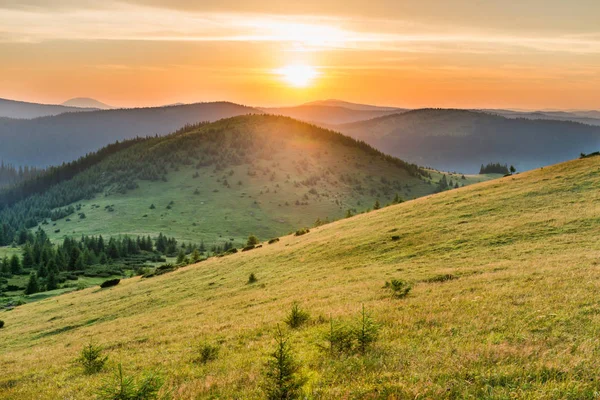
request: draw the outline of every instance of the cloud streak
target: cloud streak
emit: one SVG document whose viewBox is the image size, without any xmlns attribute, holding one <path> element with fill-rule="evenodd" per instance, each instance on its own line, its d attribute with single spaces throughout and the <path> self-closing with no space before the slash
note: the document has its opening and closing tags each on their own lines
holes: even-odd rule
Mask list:
<svg viewBox="0 0 600 400">
<path fill-rule="evenodd" d="M 420 26 L 401 21 L 368 19 L 359 21 L 342 17 L 318 16 L 287 16 L 263 14 L 233 13 L 189 12 L 120 3 L 109 3 L 102 8 L 67 8 L 59 12 L 50 13 L 37 8 L 8 8 L 0 11 L 0 42 L 35 43 L 56 40 L 184 41 L 226 42 L 256 42 L 289 44 L 291 49 L 310 51 L 337 50 L 382 51 L 408 53 L 433 53 L 506 54 L 525 51 L 573 54 L 600 54 L 600 33 L 539 35 L 509 35 L 493 32 L 474 31 L 468 28 Z"/>
</svg>

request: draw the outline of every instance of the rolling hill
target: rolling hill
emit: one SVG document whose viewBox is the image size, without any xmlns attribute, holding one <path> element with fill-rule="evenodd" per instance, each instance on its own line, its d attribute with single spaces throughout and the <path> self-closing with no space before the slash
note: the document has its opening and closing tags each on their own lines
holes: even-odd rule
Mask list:
<svg viewBox="0 0 600 400">
<path fill-rule="evenodd" d="M 357 213 L 373 207 L 377 199 L 382 205 L 392 202 L 397 195 L 404 200 L 431 194 L 439 189 L 440 172 L 428 171 L 389 156 L 343 135 L 285 117 L 252 114 L 190 127 L 168 136 L 136 140 L 115 145 L 74 165 L 50 170 L 46 178 L 32 181 L 0 194 L 0 205 L 8 206 L 0 214 L 0 219 L 12 222 L 11 233 L 4 234 L 8 241 L 23 226 L 32 227 L 46 220 L 42 226 L 53 241 L 60 241 L 64 236 L 77 237 L 83 235 L 157 235 L 161 231 L 181 240 L 213 244 L 231 240 L 240 245 L 251 233 L 264 239 L 313 225 L 317 219 L 342 219 L 348 212 Z M 461 186 L 491 178 L 487 176 L 446 175 L 450 187 Z M 85 215 L 85 219 L 77 218 L 74 208 Z M 70 213 L 57 213 L 70 207 L 74 207 Z"/>
<path fill-rule="evenodd" d="M 112 109 L 116 107 L 114 107 L 106 104 L 95 99 L 79 97 L 80 98 L 73 98 L 66 101 L 61 105 L 66 106 L 84 108 L 92 108 L 102 110 Z"/>
<path fill-rule="evenodd" d="M 436 109 L 422 109 L 349 124 L 337 125 L 334 129 L 357 139 L 362 140 L 387 153 L 420 165 L 430 166 L 443 170 L 453 170 L 473 173 L 479 170 L 480 165 L 495 162 L 513 164 L 520 170 L 527 170 L 576 158 L 582 152 L 587 153 L 595 151 L 600 147 L 600 127 L 565 121 L 518 119 L 510 119 L 487 113 L 462 110 Z"/>
<path fill-rule="evenodd" d="M 506 110 L 492 110 L 482 110 L 486 112 L 503 116 L 507 118 L 512 118 L 535 119 L 566 121 L 577 122 L 590 125 L 600 126 L 600 113 L 596 111 L 569 112 L 561 111 L 545 111 L 525 112 Z"/>
<path fill-rule="evenodd" d="M 0 99 L 0 118 L 27 119 L 57 115 L 69 112 L 79 112 L 96 110 L 96 108 L 85 108 L 60 105 L 54 105 L 33 103 L 4 99 Z"/>
<path fill-rule="evenodd" d="M 319 106 L 342 107 L 348 109 L 354 110 L 371 111 L 394 111 L 399 112 L 404 111 L 408 111 L 408 109 L 399 108 L 395 107 L 379 106 L 375 105 L 363 104 L 354 103 L 341 100 L 333 99 L 329 99 L 327 100 L 320 100 L 307 103 L 303 104 L 306 106 Z"/>
<path fill-rule="evenodd" d="M 367 109 L 360 108 L 361 105 L 354 105 L 354 109 L 352 103 L 337 102 L 335 103 L 315 104 L 311 104 L 292 107 L 270 108 L 260 108 L 266 113 L 287 116 L 307 122 L 329 125 L 349 123 L 366 120 L 396 113 L 402 111 L 395 109 L 380 109 L 376 107 Z"/>
<path fill-rule="evenodd" d="M 319 227 L 302 236 L 290 236 L 252 251 L 216 258 L 150 279 L 131 278 L 111 289 L 88 289 L 0 312 L 6 324 L 0 331 L 0 385 L 6 398 L 91 398 L 121 364 L 125 375 L 139 377 L 152 370 L 164 378 L 164 390 L 179 398 L 264 398 L 265 362 L 274 350 L 277 327 L 283 330 L 304 379 L 303 391 L 310 398 L 425 398 L 448 399 L 465 398 L 594 399 L 600 389 L 597 377 L 600 367 L 597 356 L 600 305 L 598 301 L 600 241 L 600 203 L 597 189 L 600 176 L 600 156 L 570 162 L 411 201 Z M 377 339 L 363 352 L 329 350 L 328 333 L 340 331 L 343 323 L 358 323 L 362 306 L 379 327 Z M 74 361 L 90 340 L 103 347 L 110 360 L 105 372 L 87 376 Z M 284 322 L 294 301 L 310 314 L 309 322 L 299 329 L 289 329 Z M 410 281 L 414 287 L 405 298 L 393 298 L 384 283 L 395 279 Z M 208 344 L 219 349 L 212 357 L 197 361 Z M 256 283 L 248 284 L 250 273 L 255 273 Z"/>
<path fill-rule="evenodd" d="M 259 110 L 231 103 L 217 102 L 177 106 L 148 108 L 126 109 L 71 113 L 28 120 L 0 119 L 0 160 L 16 165 L 42 166 L 57 165 L 74 160 L 114 141 L 147 136 L 164 135 L 186 125 L 206 121 L 213 121 L 234 116 L 260 112 Z"/>
</svg>

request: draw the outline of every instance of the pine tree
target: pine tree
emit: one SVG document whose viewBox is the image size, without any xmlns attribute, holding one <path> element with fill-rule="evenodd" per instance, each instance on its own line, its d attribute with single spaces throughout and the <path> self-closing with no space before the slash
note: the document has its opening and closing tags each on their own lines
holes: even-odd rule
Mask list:
<svg viewBox="0 0 600 400">
<path fill-rule="evenodd" d="M 17 255 L 13 255 L 11 258 L 10 263 L 11 274 L 16 275 L 21 274 L 22 269 L 21 268 L 21 264 L 19 259 Z"/>
<path fill-rule="evenodd" d="M 177 257 L 176 262 L 178 264 L 182 264 L 184 261 L 185 257 L 185 253 L 183 249 L 180 249 L 180 250 Z"/>
<path fill-rule="evenodd" d="M 55 272 L 52 270 L 50 270 L 48 276 L 46 285 L 46 289 L 49 290 L 54 290 L 58 288 L 58 284 L 56 279 Z"/>
<path fill-rule="evenodd" d="M 5 275 L 10 275 L 11 273 L 10 266 L 10 262 L 8 257 L 6 256 L 5 255 L 1 263 L 0 264 L 0 272 Z"/>
<path fill-rule="evenodd" d="M 289 345 L 279 327 L 276 338 L 276 349 L 271 355 L 267 363 L 265 390 L 268 400 L 289 400 L 301 398 L 301 391 L 304 381 L 300 375 L 300 365 L 295 361 Z"/>
<path fill-rule="evenodd" d="M 378 199 L 375 202 L 374 206 L 374 210 L 376 210 L 380 209 L 380 203 Z"/>
<path fill-rule="evenodd" d="M 21 266 L 25 269 L 31 269 L 33 268 L 35 264 L 32 247 L 28 244 L 26 244 L 23 250 L 22 262 Z"/>
<path fill-rule="evenodd" d="M 32 272 L 29 279 L 25 292 L 26 295 L 37 293 L 40 291 L 39 285 L 36 274 Z"/>
<path fill-rule="evenodd" d="M 200 261 L 201 256 L 198 250 L 196 249 L 194 249 L 191 256 L 192 261 L 195 263 L 199 261 Z"/>
</svg>

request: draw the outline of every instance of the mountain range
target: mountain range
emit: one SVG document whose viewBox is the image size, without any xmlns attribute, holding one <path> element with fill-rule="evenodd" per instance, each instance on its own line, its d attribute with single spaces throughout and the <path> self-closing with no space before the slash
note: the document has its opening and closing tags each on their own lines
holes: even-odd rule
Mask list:
<svg viewBox="0 0 600 400">
<path fill-rule="evenodd" d="M 97 110 L 68 107 L 25 104 L 25 108 L 21 109 L 22 104 L 8 101 L 0 102 L 0 116 L 7 106 L 19 108 L 22 116 L 31 111 L 31 107 L 53 113 L 69 111 L 59 115 L 28 119 L 0 118 L 0 139 L 5 145 L 0 148 L 0 160 L 11 164 L 44 167 L 70 161 L 110 143 L 138 136 L 164 135 L 186 125 L 204 121 L 213 121 L 238 115 L 264 113 L 287 116 L 341 132 L 368 143 L 380 150 L 405 160 L 441 170 L 454 170 L 469 173 L 477 172 L 481 164 L 496 162 L 515 165 L 519 170 L 527 170 L 574 158 L 580 154 L 597 151 L 600 146 L 600 120 L 596 111 L 576 111 L 562 112 L 549 110 L 537 112 L 505 110 L 468 110 L 434 109 L 411 110 L 352 103 L 336 100 L 324 100 L 293 107 L 267 108 L 250 107 L 224 102 L 127 109 Z M 105 106 L 94 101 L 83 99 L 68 104 Z"/>
</svg>

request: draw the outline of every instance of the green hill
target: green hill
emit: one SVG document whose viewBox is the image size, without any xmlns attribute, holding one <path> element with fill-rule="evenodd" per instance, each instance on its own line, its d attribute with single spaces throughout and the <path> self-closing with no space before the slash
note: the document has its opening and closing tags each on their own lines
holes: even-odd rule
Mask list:
<svg viewBox="0 0 600 400">
<path fill-rule="evenodd" d="M 518 170 L 522 171 L 562 162 L 578 157 L 581 152 L 587 153 L 595 151 L 600 147 L 600 127 L 568 121 L 529 119 L 520 115 L 509 118 L 485 112 L 450 109 L 420 109 L 347 124 L 333 126 L 332 129 L 366 142 L 387 153 L 407 161 L 444 170 L 454 170 L 473 173 L 479 170 L 481 164 L 496 162 L 516 166 Z"/>
<path fill-rule="evenodd" d="M 396 195 L 405 200 L 436 192 L 440 173 L 422 170 L 416 166 L 385 155 L 364 144 L 330 131 L 284 117 L 255 115 L 243 116 L 188 128 L 167 137 L 144 139 L 120 144 L 116 151 L 106 151 L 71 179 L 67 179 L 27 197 L 26 193 L 35 192 L 37 181 L 30 182 L 32 187 L 19 187 L 0 196 L 0 204 L 4 198 L 10 206 L 0 214 L 3 220 L 13 221 L 13 231 L 18 232 L 19 224 L 31 227 L 38 224 L 47 231 L 52 240 L 61 240 L 64 236 L 78 237 L 83 234 L 124 235 L 156 235 L 162 231 L 181 240 L 203 241 L 210 243 L 228 239 L 243 240 L 253 233 L 264 239 L 314 224 L 317 219 L 328 220 L 343 218 L 350 209 L 353 214 L 373 207 L 376 200 L 383 204 L 391 203 Z M 463 177 L 449 174 L 447 179 L 462 185 L 489 178 L 485 176 Z M 66 175 L 59 170 L 50 172 L 52 176 Z"/>
<path fill-rule="evenodd" d="M 194 248 L 200 253 L 196 259 L 243 247 L 251 234 L 264 240 L 362 212 L 381 206 L 488 179 L 494 175 L 465 176 L 426 170 L 385 155 L 364 144 L 342 135 L 284 117 L 253 115 L 187 127 L 169 136 L 133 140 L 114 144 L 73 163 L 51 169 L 37 178 L 0 193 L 0 205 L 6 205 L 0 212 L 0 270 L 4 282 L 0 281 L 0 304 L 37 300 L 36 296 L 23 298 L 31 271 L 41 278 L 42 292 L 50 279 L 48 271 L 52 270 L 60 289 L 71 290 L 99 282 L 94 278 L 140 274 L 161 262 L 183 263 L 186 256 L 193 260 Z M 1 245 L 12 246 L 16 244 L 24 267 L 11 266 L 13 251 L 4 259 Z M 157 239 L 161 233 L 177 242 L 159 249 Z M 109 238 L 133 239 L 137 244 L 118 242 L 109 250 Z M 77 241 L 78 250 L 74 250 L 71 239 Z M 92 243 L 102 237 L 104 244 Z M 39 228 L 46 232 L 41 236 L 37 234 Z"/>
<path fill-rule="evenodd" d="M 6 325 L 0 332 L 0 387 L 5 398 L 92 398 L 121 362 L 126 376 L 139 376 L 152 370 L 164 378 L 164 389 L 176 398 L 264 398 L 265 363 L 274 350 L 277 325 L 283 330 L 305 381 L 303 389 L 309 398 L 469 398 L 594 399 L 600 391 L 598 349 L 600 304 L 598 300 L 600 243 L 600 205 L 597 188 L 600 177 L 600 157 L 591 157 L 414 200 L 319 227 L 302 236 L 289 236 L 255 250 L 217 258 L 151 279 L 130 278 L 109 289 L 92 288 L 26 305 L 0 314 Z M 362 352 L 330 350 L 331 318 L 337 343 L 349 336 L 339 329 L 344 321 L 357 323 L 362 304 L 379 327 L 377 339 Z M 87 376 L 74 361 L 90 339 L 102 346 L 109 359 L 106 371 Z M 307 324 L 293 331 L 283 322 L 295 301 L 311 314 Z M 395 279 L 410 281 L 414 287 L 405 298 L 394 298 L 384 284 Z M 254 273 L 257 281 L 248 285 L 249 274 Z M 217 354 L 205 344 L 218 347 Z"/>
</svg>

